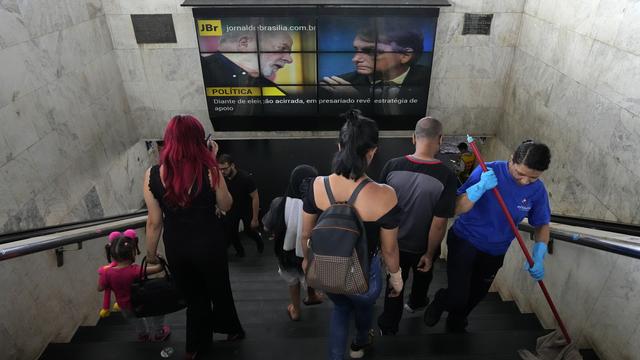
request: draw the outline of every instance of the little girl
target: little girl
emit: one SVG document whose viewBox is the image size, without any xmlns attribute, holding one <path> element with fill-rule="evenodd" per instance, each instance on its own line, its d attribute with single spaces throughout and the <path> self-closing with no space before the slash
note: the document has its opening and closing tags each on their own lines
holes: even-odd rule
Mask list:
<svg viewBox="0 0 640 360">
<path fill-rule="evenodd" d="M 110 243 L 110 256 L 115 264 L 110 264 L 101 268 L 98 285 L 98 291 L 110 290 L 114 292 L 118 304 L 124 317 L 135 325 L 139 341 L 164 341 L 170 334 L 170 327 L 164 324 L 164 316 L 159 316 L 144 318 L 137 318 L 133 312 L 131 301 L 131 284 L 140 277 L 140 266 L 135 264 L 135 260 L 137 252 L 137 238 L 134 231 L 133 237 L 122 235 L 115 237 Z M 162 271 L 162 266 L 158 264 L 154 265 L 148 265 L 146 269 L 146 274 L 154 274 Z"/>
<path fill-rule="evenodd" d="M 118 264 L 112 260 L 111 255 L 111 245 L 115 239 L 121 237 L 122 233 L 118 231 L 114 231 L 109 234 L 108 239 L 108 243 L 105 245 L 106 257 L 109 263 L 109 264 L 99 267 L 98 272 L 99 276 L 102 276 L 102 273 L 111 267 L 112 267 Z M 99 314 L 100 318 L 104 318 L 109 316 L 111 311 L 110 309 L 111 291 L 110 289 L 104 289 L 102 309 L 100 309 Z M 119 305 L 116 301 L 113 307 L 113 311 L 120 311 Z M 137 239 L 137 236 L 134 237 Z"/>
</svg>

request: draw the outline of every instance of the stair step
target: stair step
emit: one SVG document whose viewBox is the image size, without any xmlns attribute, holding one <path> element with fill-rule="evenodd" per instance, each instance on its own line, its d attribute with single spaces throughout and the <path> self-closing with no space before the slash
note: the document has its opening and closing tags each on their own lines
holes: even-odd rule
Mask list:
<svg viewBox="0 0 640 360">
<path fill-rule="evenodd" d="M 514 358 L 517 350 L 521 348 L 533 348 L 536 338 L 545 334 L 544 330 L 508 331 L 467 334 L 439 334 L 386 337 L 376 337 L 374 349 L 371 354 L 371 359 L 414 358 L 427 356 L 431 359 L 435 358 L 450 359 L 457 357 L 470 359 L 469 355 L 487 359 L 510 355 Z M 286 338 L 286 345 L 271 338 L 248 338 L 240 342 L 217 342 L 214 346 L 215 359 L 293 359 L 297 358 L 314 359 L 326 359 L 327 339 L 325 335 L 317 338 Z M 132 341 L 93 342 L 61 344 L 50 344 L 40 359 L 111 359 L 148 358 L 157 357 L 161 349 L 167 345 L 181 350 L 185 344 L 178 339 L 171 339 L 166 343 L 139 343 Z"/>
<path fill-rule="evenodd" d="M 303 315 L 303 321 L 297 322 L 289 321 L 284 310 L 271 320 L 263 321 L 243 322 L 243 326 L 249 337 L 256 335 L 261 339 L 270 338 L 274 340 L 296 338 L 320 338 L 327 335 L 329 327 L 330 315 L 328 311 L 308 316 L 307 311 Z M 469 333 L 496 332 L 511 330 L 543 330 L 537 319 L 533 314 L 526 314 L 519 316 L 505 314 L 493 315 L 474 315 L 469 317 L 469 325 L 467 329 Z M 101 326 L 81 326 L 74 336 L 71 342 L 102 342 L 135 340 L 136 335 L 133 327 L 123 322 L 121 325 Z M 444 320 L 432 328 L 426 327 L 423 323 L 421 314 L 406 314 L 401 322 L 398 336 L 413 335 L 442 334 L 446 333 Z M 185 341 L 185 331 L 184 318 L 174 318 L 167 318 L 167 322 L 173 329 L 172 339 L 181 341 Z"/>
</svg>

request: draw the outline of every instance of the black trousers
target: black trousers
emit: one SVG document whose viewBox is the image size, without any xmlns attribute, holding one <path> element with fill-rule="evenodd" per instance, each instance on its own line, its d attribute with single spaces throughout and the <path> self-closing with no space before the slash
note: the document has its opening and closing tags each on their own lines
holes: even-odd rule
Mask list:
<svg viewBox="0 0 640 360">
<path fill-rule="evenodd" d="M 238 255 L 244 255 L 245 251 L 240 239 L 240 234 L 238 230 L 240 222 L 241 220 L 243 223 L 243 232 L 253 240 L 259 248 L 263 245 L 260 235 L 255 230 L 251 228 L 251 220 L 252 214 L 242 215 L 229 214 L 223 218 L 224 229 L 224 233 L 227 239 L 227 242 L 230 247 L 232 244 Z"/>
<path fill-rule="evenodd" d="M 237 334 L 244 333 L 237 314 L 230 284 L 226 250 L 226 246 L 219 246 L 215 248 L 201 244 L 197 246 L 188 246 L 191 244 L 180 244 L 181 246 L 165 246 L 170 269 L 178 285 L 185 295 L 187 302 L 186 343 L 186 352 L 205 352 L 211 347 L 213 333 Z"/>
<path fill-rule="evenodd" d="M 486 296 L 498 270 L 503 266 L 504 254 L 496 256 L 477 250 L 471 243 L 457 235 L 451 227 L 448 233 L 447 241 L 448 249 L 447 265 L 448 289 L 438 291 L 434 300 L 443 309 L 449 312 L 447 323 L 455 327 L 464 327 L 467 317 L 479 302 Z"/>
<path fill-rule="evenodd" d="M 426 306 L 428 301 L 427 296 L 429 286 L 433 278 L 433 267 L 427 272 L 422 272 L 417 270 L 417 266 L 420 259 L 423 254 L 418 254 L 400 251 L 400 263 L 402 279 L 406 284 L 409 274 L 409 270 L 413 271 L 413 278 L 409 303 L 414 308 L 422 307 Z M 402 317 L 403 312 L 404 292 L 404 288 L 398 297 L 391 297 L 385 296 L 384 310 L 378 319 L 378 325 L 383 332 L 395 333 L 398 331 L 399 323 Z M 387 286 L 385 294 L 387 295 L 391 292 L 391 288 L 387 280 Z M 435 254 L 434 259 L 438 259 L 440 251 Z"/>
</svg>

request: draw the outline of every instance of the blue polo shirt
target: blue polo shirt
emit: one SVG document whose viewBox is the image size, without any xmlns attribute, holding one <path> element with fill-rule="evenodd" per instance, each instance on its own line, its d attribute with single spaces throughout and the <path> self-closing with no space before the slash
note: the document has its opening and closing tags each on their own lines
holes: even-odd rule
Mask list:
<svg viewBox="0 0 640 360">
<path fill-rule="evenodd" d="M 468 241 L 481 251 L 495 256 L 505 254 L 511 242 L 515 237 L 505 216 L 492 190 L 489 190 L 483 194 L 470 211 L 459 216 L 453 226 L 455 233 Z M 508 165 L 506 161 L 487 162 L 486 166 L 493 169 L 498 181 L 498 189 L 515 223 L 520 223 L 526 216 L 532 226 L 537 227 L 548 224 L 550 220 L 550 209 L 547 192 L 543 182 L 539 180 L 527 185 L 519 185 L 508 171 Z M 481 168 L 477 166 L 468 179 L 457 191 L 458 195 L 465 193 L 468 187 L 475 184 L 480 180 Z"/>
</svg>

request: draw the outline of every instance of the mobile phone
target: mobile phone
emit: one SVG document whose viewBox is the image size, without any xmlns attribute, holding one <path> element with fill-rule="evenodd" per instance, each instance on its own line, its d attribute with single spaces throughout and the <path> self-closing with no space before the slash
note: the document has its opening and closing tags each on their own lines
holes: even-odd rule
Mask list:
<svg viewBox="0 0 640 360">
<path fill-rule="evenodd" d="M 213 135 L 212 133 L 209 133 L 205 139 L 205 143 L 206 143 L 208 148 L 210 149 L 208 150 L 212 150 L 212 147 L 210 143 L 209 142 L 210 138 L 211 139 Z"/>
</svg>

